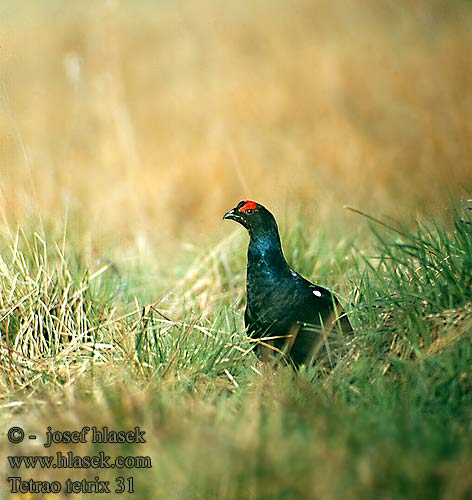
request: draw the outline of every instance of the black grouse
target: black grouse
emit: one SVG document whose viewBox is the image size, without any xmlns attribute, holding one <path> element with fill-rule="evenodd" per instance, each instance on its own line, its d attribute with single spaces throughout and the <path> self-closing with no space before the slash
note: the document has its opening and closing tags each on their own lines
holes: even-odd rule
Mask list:
<svg viewBox="0 0 472 500">
<path fill-rule="evenodd" d="M 245 313 L 245 324 L 250 336 L 259 340 L 257 351 L 260 356 L 266 359 L 268 353 L 279 353 L 296 366 L 310 363 L 324 347 L 326 336 L 334 330 L 343 335 L 349 334 L 352 330 L 349 320 L 343 312 L 338 300 L 332 292 L 309 281 L 293 270 L 287 263 L 282 250 L 277 223 L 273 215 L 263 205 L 246 199 L 224 215 L 224 219 L 231 219 L 241 224 L 248 230 L 250 238 L 247 257 L 247 303 Z"/>
</svg>

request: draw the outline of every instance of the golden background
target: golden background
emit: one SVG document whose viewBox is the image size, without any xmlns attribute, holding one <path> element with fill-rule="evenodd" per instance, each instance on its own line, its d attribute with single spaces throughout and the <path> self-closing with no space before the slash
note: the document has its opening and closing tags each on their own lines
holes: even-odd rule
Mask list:
<svg viewBox="0 0 472 500">
<path fill-rule="evenodd" d="M 472 186 L 472 32 L 470 25 L 472 10 L 465 1 L 355 1 L 263 0 L 235 2 L 200 1 L 7 2 L 2 5 L 1 48 L 0 176 L 4 222 L 56 221 L 67 216 L 80 222 L 80 231 L 135 242 L 163 242 L 169 238 L 204 239 L 222 229 L 221 215 L 243 198 L 252 198 L 269 206 L 280 216 L 295 209 L 326 222 L 359 222 L 341 208 L 346 205 L 399 219 L 425 211 L 441 212 L 450 193 L 462 195 Z"/>
</svg>

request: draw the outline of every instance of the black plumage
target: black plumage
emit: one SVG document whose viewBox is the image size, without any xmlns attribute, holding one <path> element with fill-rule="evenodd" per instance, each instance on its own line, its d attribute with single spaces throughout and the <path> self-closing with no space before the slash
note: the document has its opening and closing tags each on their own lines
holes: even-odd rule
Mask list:
<svg viewBox="0 0 472 500">
<path fill-rule="evenodd" d="M 260 340 L 257 349 L 259 356 L 266 358 L 268 352 L 274 353 L 279 352 L 296 366 L 309 363 L 324 350 L 325 338 L 334 331 L 347 336 L 352 330 L 351 325 L 335 295 L 327 289 L 312 283 L 293 270 L 288 264 L 283 253 L 277 224 L 273 215 L 263 205 L 246 199 L 224 215 L 224 219 L 231 219 L 241 224 L 248 230 L 250 238 L 247 256 L 247 303 L 245 313 L 245 324 L 251 337 Z"/>
</svg>

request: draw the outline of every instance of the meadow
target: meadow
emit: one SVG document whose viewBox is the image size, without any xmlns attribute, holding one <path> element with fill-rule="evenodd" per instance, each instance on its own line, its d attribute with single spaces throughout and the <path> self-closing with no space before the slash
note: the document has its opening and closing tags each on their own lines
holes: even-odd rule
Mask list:
<svg viewBox="0 0 472 500">
<path fill-rule="evenodd" d="M 4 2 L 0 8 L 0 416 L 0 498 L 65 498 L 66 479 L 110 481 L 112 489 L 126 485 L 119 498 L 166 499 L 467 499 L 472 495 L 472 92 L 472 7 L 468 1 L 330 1 L 288 0 L 223 3 L 212 0 L 139 2 L 109 0 L 91 3 L 47 1 Z M 246 233 L 222 218 L 224 212 L 246 197 L 260 201 L 278 216 L 286 259 L 306 277 L 337 292 L 356 331 L 333 355 L 331 368 L 315 363 L 296 372 L 291 367 L 262 364 L 255 356 L 243 326 Z M 130 468 L 53 469 L 12 465 L 7 456 L 55 456 L 58 451 L 84 456 L 150 457 L 152 468 L 137 459 Z M 84 429 L 144 430 L 146 443 L 91 443 L 60 443 L 44 448 L 48 425 L 53 432 Z M 62 483 L 61 493 L 11 493 L 11 476 Z M 15 425 L 39 437 L 16 444 L 8 442 L 7 431 Z M 104 498 L 94 491 L 72 495 L 76 498 Z"/>
</svg>

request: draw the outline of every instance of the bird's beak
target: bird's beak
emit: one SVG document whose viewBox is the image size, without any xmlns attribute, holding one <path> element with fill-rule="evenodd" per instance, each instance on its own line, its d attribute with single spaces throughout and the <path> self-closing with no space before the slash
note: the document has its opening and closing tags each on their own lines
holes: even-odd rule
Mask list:
<svg viewBox="0 0 472 500">
<path fill-rule="evenodd" d="M 236 216 L 235 209 L 232 209 L 230 210 L 224 214 L 223 219 L 230 219 L 235 220 L 236 218 Z"/>
<path fill-rule="evenodd" d="M 240 213 L 235 209 L 237 208 L 234 208 L 224 214 L 223 219 L 233 220 L 243 225 L 245 225 L 244 223 L 244 219 Z"/>
</svg>

